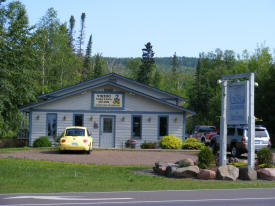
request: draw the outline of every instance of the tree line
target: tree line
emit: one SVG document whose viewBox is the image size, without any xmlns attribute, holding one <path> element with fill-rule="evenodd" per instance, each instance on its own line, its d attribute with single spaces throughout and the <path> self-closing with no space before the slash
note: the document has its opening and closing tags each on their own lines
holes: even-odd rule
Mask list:
<svg viewBox="0 0 275 206">
<path fill-rule="evenodd" d="M 80 28 L 77 39 L 75 35 L 75 17 L 71 16 L 68 24 L 60 22 L 54 9 L 50 8 L 37 24 L 33 26 L 29 25 L 26 11 L 24 5 L 17 1 L 9 3 L 0 0 L 0 129 L 0 136 L 8 136 L 10 132 L 15 135 L 23 125 L 18 123 L 26 120 L 19 109 L 24 105 L 37 101 L 36 96 L 48 92 L 112 72 L 118 73 L 135 80 L 186 98 L 185 107 L 196 112 L 196 115 L 188 120 L 187 131 L 191 131 L 194 125 L 200 124 L 215 125 L 219 128 L 219 120 L 221 105 L 221 85 L 217 85 L 217 80 L 223 75 L 251 72 L 255 72 L 259 86 L 255 88 L 255 116 L 262 120 L 262 124 L 266 125 L 271 135 L 275 136 L 275 118 L 273 114 L 275 102 L 274 98 L 275 82 L 274 60 L 269 48 L 264 46 L 258 47 L 252 54 L 245 51 L 241 54 L 237 54 L 230 50 L 223 51 L 218 49 L 213 52 L 201 53 L 199 58 L 192 58 L 178 57 L 175 51 L 172 57 L 162 58 L 155 58 L 153 45 L 149 42 L 145 44 L 140 58 L 116 59 L 109 57 L 103 58 L 101 54 L 92 54 L 93 36 L 89 35 L 88 44 L 84 47 L 86 13 L 82 13 L 80 17 Z"/>
</svg>

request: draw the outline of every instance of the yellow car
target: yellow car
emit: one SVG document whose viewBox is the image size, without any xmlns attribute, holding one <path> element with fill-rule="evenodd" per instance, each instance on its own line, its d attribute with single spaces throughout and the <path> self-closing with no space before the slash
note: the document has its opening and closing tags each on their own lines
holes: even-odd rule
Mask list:
<svg viewBox="0 0 275 206">
<path fill-rule="evenodd" d="M 60 153 L 64 153 L 63 152 L 68 150 L 73 151 L 85 151 L 89 155 L 92 149 L 92 144 L 93 140 L 88 131 L 86 127 L 79 127 L 73 126 L 75 127 L 67 127 L 64 132 L 63 136 L 60 139 L 60 144 L 59 149 Z"/>
</svg>

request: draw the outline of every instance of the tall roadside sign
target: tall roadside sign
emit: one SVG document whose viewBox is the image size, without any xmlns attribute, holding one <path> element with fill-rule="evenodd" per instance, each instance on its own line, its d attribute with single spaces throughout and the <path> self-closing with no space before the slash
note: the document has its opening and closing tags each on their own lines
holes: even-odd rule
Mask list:
<svg viewBox="0 0 275 206">
<path fill-rule="evenodd" d="M 255 82 L 254 77 L 254 73 L 245 73 L 243 74 L 228 75 L 222 77 L 222 107 L 220 123 L 220 165 L 226 165 L 227 141 L 227 125 L 248 125 L 248 165 L 254 168 L 255 162 L 255 147 L 254 143 L 255 131 L 254 101 L 254 86 Z M 249 81 L 233 81 L 231 80 L 242 79 L 244 78 L 249 78 Z"/>
</svg>

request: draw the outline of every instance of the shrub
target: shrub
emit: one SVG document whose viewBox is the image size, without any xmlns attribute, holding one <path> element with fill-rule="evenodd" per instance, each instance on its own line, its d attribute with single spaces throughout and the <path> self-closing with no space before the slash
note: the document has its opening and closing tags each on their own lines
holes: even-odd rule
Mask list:
<svg viewBox="0 0 275 206">
<path fill-rule="evenodd" d="M 145 142 L 141 144 L 141 148 L 144 149 L 155 149 L 156 147 L 156 142 Z"/>
<path fill-rule="evenodd" d="M 51 146 L 51 142 L 49 141 L 48 137 L 44 136 L 42 136 L 40 137 L 34 141 L 33 147 L 49 147 Z"/>
<path fill-rule="evenodd" d="M 271 164 L 271 165 L 264 164 L 260 164 L 259 166 L 258 164 L 258 168 L 275 168 L 275 166 Z"/>
<path fill-rule="evenodd" d="M 238 167 L 247 166 L 248 164 L 244 162 L 235 162 L 228 164 L 236 167 Z"/>
<path fill-rule="evenodd" d="M 259 150 L 257 154 L 258 160 L 258 165 L 260 165 L 264 164 L 268 167 L 272 165 L 273 165 L 272 153 L 271 150 L 270 150 L 267 148 L 263 148 Z"/>
<path fill-rule="evenodd" d="M 197 140 L 198 139 L 193 138 L 190 138 L 186 139 L 183 145 L 183 148 L 186 149 L 194 149 L 198 150 L 202 149 L 205 145 Z"/>
<path fill-rule="evenodd" d="M 198 156 L 198 166 L 203 169 L 205 169 L 209 167 L 214 161 L 214 156 L 210 148 L 208 147 L 203 147 L 199 153 Z"/>
<path fill-rule="evenodd" d="M 160 147 L 163 149 L 180 149 L 182 146 L 182 140 L 179 138 L 175 136 L 169 135 L 167 136 L 162 137 L 160 141 L 159 142 Z"/>
</svg>

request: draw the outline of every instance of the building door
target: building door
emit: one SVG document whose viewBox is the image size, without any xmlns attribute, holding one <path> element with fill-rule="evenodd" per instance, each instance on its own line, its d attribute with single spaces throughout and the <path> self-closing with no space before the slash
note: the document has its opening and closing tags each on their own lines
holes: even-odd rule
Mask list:
<svg viewBox="0 0 275 206">
<path fill-rule="evenodd" d="M 100 147 L 105 148 L 111 148 L 115 147 L 115 117 L 113 116 L 101 116 L 100 119 Z"/>
</svg>

